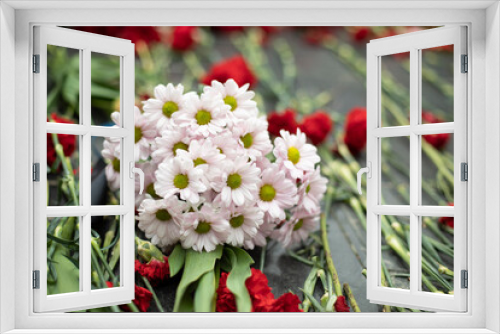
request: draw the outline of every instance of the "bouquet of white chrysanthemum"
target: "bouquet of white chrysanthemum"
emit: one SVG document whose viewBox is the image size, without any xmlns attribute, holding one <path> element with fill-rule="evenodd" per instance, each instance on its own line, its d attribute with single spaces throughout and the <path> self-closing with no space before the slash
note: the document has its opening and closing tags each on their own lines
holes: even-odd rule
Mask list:
<svg viewBox="0 0 500 334">
<path fill-rule="evenodd" d="M 136 205 L 138 209 L 138 226 L 153 243 L 163 248 L 180 242 L 185 249 L 212 251 L 221 243 L 252 250 L 256 246 L 264 246 L 268 237 L 276 239 L 286 247 L 305 239 L 319 225 L 320 201 L 325 193 L 327 180 L 320 175 L 319 167 L 314 166 L 321 161 L 313 145 L 306 143 L 306 136 L 298 130 L 295 135 L 282 131 L 281 136 L 275 139 L 273 148 L 267 129 L 266 117 L 259 117 L 254 95 L 247 85 L 239 87 L 234 80 L 229 80 L 224 84 L 213 80 L 212 86 L 206 86 L 200 96 L 194 92 L 185 93 L 182 85 L 160 85 L 155 88 L 155 97 L 144 102 L 144 113 L 135 107 L 135 152 L 136 166 L 145 172 L 145 195 L 136 194 Z M 119 171 L 115 162 L 120 158 L 119 142 L 107 138 L 104 145 L 103 156 L 109 160 L 106 173 L 111 190 L 116 190 Z M 120 116 L 116 111 L 111 118 L 116 122 Z"/>
</svg>

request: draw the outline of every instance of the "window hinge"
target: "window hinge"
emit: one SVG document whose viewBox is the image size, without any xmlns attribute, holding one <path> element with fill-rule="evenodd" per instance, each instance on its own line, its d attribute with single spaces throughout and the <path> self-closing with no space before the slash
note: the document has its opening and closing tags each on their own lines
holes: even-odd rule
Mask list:
<svg viewBox="0 0 500 334">
<path fill-rule="evenodd" d="M 468 73 L 468 56 L 464 54 L 462 54 L 461 57 L 461 73 Z"/>
<path fill-rule="evenodd" d="M 40 271 L 38 270 L 34 270 L 33 273 L 32 281 L 33 281 L 32 285 L 33 289 L 40 289 Z"/>
<path fill-rule="evenodd" d="M 461 181 L 468 181 L 468 164 L 466 163 L 461 163 Z"/>
<path fill-rule="evenodd" d="M 34 54 L 33 57 L 33 73 L 40 73 L 40 55 L 38 54 Z"/>
<path fill-rule="evenodd" d="M 461 288 L 463 289 L 467 289 L 468 287 L 468 271 L 466 270 L 461 270 Z"/>
<path fill-rule="evenodd" d="M 32 179 L 33 181 L 38 182 L 40 181 L 40 164 L 38 163 L 33 163 L 33 167 L 32 174 L 33 172 Z"/>
</svg>

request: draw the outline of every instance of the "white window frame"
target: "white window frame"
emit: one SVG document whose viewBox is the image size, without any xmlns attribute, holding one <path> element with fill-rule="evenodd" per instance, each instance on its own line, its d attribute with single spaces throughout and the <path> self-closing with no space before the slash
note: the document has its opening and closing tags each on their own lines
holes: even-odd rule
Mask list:
<svg viewBox="0 0 500 334">
<path fill-rule="evenodd" d="M 308 327 L 308 332 L 335 333 L 417 333 L 465 333 L 494 333 L 500 331 L 500 286 L 498 278 L 500 274 L 500 230 L 498 222 L 500 218 L 500 174 L 498 168 L 500 161 L 499 109 L 500 105 L 500 13 L 497 1 L 467 1 L 453 2 L 436 0 L 431 2 L 406 1 L 402 2 L 380 1 L 319 1 L 191 2 L 77 1 L 70 2 L 32 1 L 5 1 L 0 4 L 0 68 L 2 72 L 0 79 L 0 180 L 2 185 L 0 189 L 0 270 L 0 328 L 2 332 L 31 333 L 43 328 L 49 333 L 78 332 L 69 328 L 90 329 L 95 333 L 125 332 L 130 333 L 146 333 L 147 328 L 171 332 L 215 333 L 257 330 L 264 332 L 302 333 Z M 68 25 L 283 25 L 426 25 L 463 24 L 468 26 L 470 46 L 468 54 L 470 59 L 468 132 L 471 136 L 468 144 L 470 156 L 469 175 L 470 179 L 468 213 L 470 243 L 468 244 L 470 283 L 468 291 L 469 309 L 467 313 L 405 314 L 239 314 L 81 314 L 33 314 L 31 279 L 32 260 L 30 256 L 32 211 L 32 203 L 27 199 L 32 191 L 31 172 L 32 141 L 31 64 L 32 27 L 37 24 Z M 12 110 L 15 110 L 15 127 L 12 123 Z"/>
<path fill-rule="evenodd" d="M 127 40 L 56 27 L 43 26 L 34 26 L 34 54 L 39 54 L 39 73 L 33 74 L 34 142 L 34 162 L 39 164 L 39 181 L 33 184 L 34 217 L 33 221 L 34 239 L 34 270 L 39 270 L 39 289 L 34 289 L 34 312 L 71 311 L 111 305 L 127 304 L 134 299 L 135 285 L 134 262 L 135 208 L 134 203 L 135 181 L 129 171 L 134 162 L 134 106 L 135 52 L 134 45 Z M 80 99 L 79 108 L 80 120 L 79 124 L 67 124 L 47 122 L 47 45 L 51 45 L 78 50 L 80 58 Z M 78 218 L 80 223 L 79 244 L 79 278 L 80 288 L 78 292 L 47 295 L 47 234 L 46 219 L 54 217 L 74 217 Z M 77 135 L 80 139 L 79 144 L 80 160 L 79 205 L 67 206 L 47 206 L 47 144 L 46 139 L 48 133 Z M 120 276 L 119 286 L 109 289 L 91 290 L 91 216 L 112 216 L 119 216 L 120 252 Z M 120 127 L 108 127 L 91 125 L 91 71 L 92 53 L 120 57 Z M 120 205 L 91 205 L 91 140 L 93 136 L 120 138 L 121 143 L 120 176 Z"/>
<path fill-rule="evenodd" d="M 461 270 L 467 270 L 467 238 L 466 234 L 467 222 L 467 182 L 461 180 L 460 163 L 467 163 L 467 135 L 466 126 L 467 104 L 467 73 L 462 73 L 461 55 L 467 55 L 466 26 L 451 25 L 432 29 L 373 40 L 367 46 L 367 162 L 371 169 L 367 184 L 367 298 L 373 303 L 408 307 L 425 310 L 462 312 L 467 310 L 467 291 L 461 287 Z M 422 216 L 437 217 L 454 217 L 455 226 L 454 233 L 454 294 L 441 294 L 422 291 Z M 436 124 L 422 124 L 422 99 L 426 98 L 422 93 L 422 50 L 453 44 L 453 107 L 451 111 L 454 121 Z M 454 206 L 434 206 L 422 204 L 422 134 L 452 133 L 454 145 Z M 386 215 L 407 216 L 410 222 L 410 289 L 392 288 L 381 286 L 381 254 L 382 238 L 381 217 Z M 409 89 L 410 111 L 410 123 L 404 126 L 383 126 L 382 121 L 382 68 L 382 57 L 409 52 L 410 60 L 410 85 Z M 382 173 L 380 167 L 384 157 L 381 152 L 381 144 L 382 138 L 409 138 L 409 201 L 408 205 L 387 205 L 382 202 Z"/>
</svg>

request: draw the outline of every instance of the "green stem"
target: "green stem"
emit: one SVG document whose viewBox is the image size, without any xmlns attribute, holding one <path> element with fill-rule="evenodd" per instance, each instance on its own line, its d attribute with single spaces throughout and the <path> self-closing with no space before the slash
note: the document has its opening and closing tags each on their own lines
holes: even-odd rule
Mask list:
<svg viewBox="0 0 500 334">
<path fill-rule="evenodd" d="M 160 301 L 157 296 L 153 288 L 148 280 L 148 279 L 141 275 L 140 275 L 147 289 L 151 292 L 156 305 L 160 313 L 161 312 L 165 312 L 162 306 Z"/>
<path fill-rule="evenodd" d="M 361 312 L 361 311 L 358 305 L 350 287 L 348 283 L 344 283 L 343 287 L 346 294 L 350 303 L 351 307 L 354 311 L 355 312 Z"/>
</svg>

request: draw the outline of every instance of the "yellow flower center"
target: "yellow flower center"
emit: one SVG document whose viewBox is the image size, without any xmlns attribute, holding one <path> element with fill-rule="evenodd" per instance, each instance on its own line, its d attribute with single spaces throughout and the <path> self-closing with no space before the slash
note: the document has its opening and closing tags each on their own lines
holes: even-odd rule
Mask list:
<svg viewBox="0 0 500 334">
<path fill-rule="evenodd" d="M 179 189 L 184 189 L 188 186 L 189 180 L 188 176 L 187 175 L 179 174 L 174 177 L 174 181 L 173 182 L 175 187 Z"/>
<path fill-rule="evenodd" d="M 298 163 L 300 159 L 300 153 L 298 149 L 293 146 L 288 149 L 288 159 L 294 164 Z"/>
<path fill-rule="evenodd" d="M 173 150 L 172 148 L 174 155 L 175 157 L 176 155 L 176 151 L 179 149 L 187 151 L 188 149 L 188 145 L 182 142 L 179 142 L 173 145 Z"/>
<path fill-rule="evenodd" d="M 230 224 L 233 228 L 237 228 L 241 226 L 244 222 L 244 217 L 243 215 L 239 215 L 239 216 L 232 217 L 230 220 Z"/>
<path fill-rule="evenodd" d="M 247 133 L 247 134 L 241 137 L 240 139 L 242 140 L 244 147 L 248 149 L 249 148 L 252 146 L 253 142 L 253 138 L 251 134 L 252 133 Z"/>
<path fill-rule="evenodd" d="M 262 200 L 268 202 L 272 201 L 275 197 L 276 196 L 276 192 L 275 188 L 272 185 L 266 184 L 261 187 L 259 195 L 261 199 Z"/>
<path fill-rule="evenodd" d="M 306 188 L 306 192 L 305 190 L 306 194 L 309 193 L 310 189 L 310 184 L 308 184 Z"/>
<path fill-rule="evenodd" d="M 209 222 L 201 221 L 200 221 L 196 229 L 194 230 L 199 234 L 204 234 L 208 233 L 211 229 L 211 225 Z"/>
<path fill-rule="evenodd" d="M 162 111 L 164 115 L 168 118 L 171 118 L 172 114 L 177 111 L 179 110 L 179 109 L 178 105 L 174 102 L 170 101 L 166 101 L 168 102 L 165 102 L 162 108 Z"/>
<path fill-rule="evenodd" d="M 234 189 L 239 188 L 242 182 L 241 176 L 238 174 L 232 174 L 228 176 L 227 181 L 227 185 L 232 189 Z"/>
<path fill-rule="evenodd" d="M 208 124 L 211 120 L 212 118 L 210 112 L 205 110 L 199 110 L 196 115 L 195 117 L 197 121 L 198 125 L 204 125 Z"/>
<path fill-rule="evenodd" d="M 120 171 L 120 160 L 116 158 L 114 158 L 112 162 L 113 168 L 115 171 L 119 173 Z"/>
<path fill-rule="evenodd" d="M 142 130 L 140 127 L 135 127 L 135 143 L 139 142 L 142 137 L 143 137 Z"/>
<path fill-rule="evenodd" d="M 203 159 L 199 157 L 197 158 L 194 160 L 193 159 L 194 165 L 195 167 L 202 164 L 206 164 L 207 162 Z"/>
<path fill-rule="evenodd" d="M 227 96 L 223 99 L 225 103 L 225 104 L 230 106 L 231 107 L 231 111 L 234 111 L 237 107 L 237 101 L 235 97 L 231 96 Z"/>
<path fill-rule="evenodd" d="M 303 225 L 303 220 L 301 219 L 294 225 L 293 230 L 294 231 L 296 231 L 300 229 Z"/>
<path fill-rule="evenodd" d="M 156 212 L 156 218 L 159 220 L 164 221 L 168 221 L 172 218 L 168 211 L 164 209 L 161 209 Z"/>
</svg>

